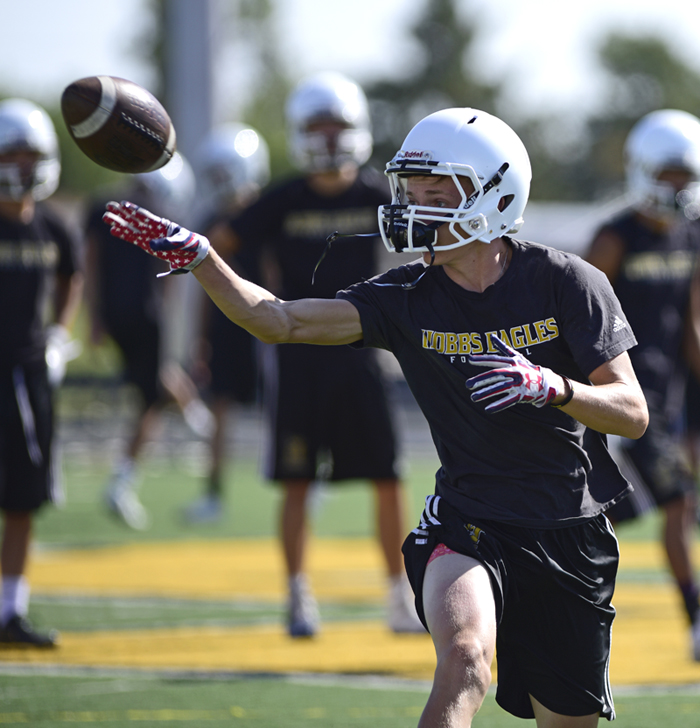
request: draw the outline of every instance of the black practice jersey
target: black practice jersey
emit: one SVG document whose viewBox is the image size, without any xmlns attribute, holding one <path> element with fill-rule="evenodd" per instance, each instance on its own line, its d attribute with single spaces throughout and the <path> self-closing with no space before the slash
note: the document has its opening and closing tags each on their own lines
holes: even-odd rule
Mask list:
<svg viewBox="0 0 700 728">
<path fill-rule="evenodd" d="M 37 205 L 33 220 L 28 224 L 0 217 L 0 310 L 4 313 L 0 317 L 0 367 L 39 361 L 44 357 L 47 319 L 55 274 L 72 276 L 79 267 L 79 240 L 76 233 L 46 205 L 41 203 Z"/>
<path fill-rule="evenodd" d="M 690 285 L 700 247 L 700 223 L 695 222 L 676 225 L 668 233 L 657 233 L 642 223 L 634 212 L 630 210 L 602 228 L 617 235 L 625 244 L 625 254 L 613 287 L 639 342 L 638 346 L 629 353 L 640 383 L 648 396 L 650 392 L 660 395 L 658 405 L 672 412 L 682 406 L 683 376 L 677 366 L 680 358 L 685 316 L 689 303 Z"/>
<path fill-rule="evenodd" d="M 88 212 L 86 223 L 86 233 L 96 244 L 99 308 L 100 314 L 108 327 L 112 325 L 116 326 L 145 317 L 153 321 L 159 321 L 163 284 L 157 277 L 157 273 L 167 271 L 167 265 L 139 248 L 111 235 L 109 226 L 103 222 L 102 217 L 105 211 L 105 201 L 98 201 L 93 204 Z"/>
<path fill-rule="evenodd" d="M 278 265 L 281 277 L 280 288 L 276 291 L 283 299 L 291 300 L 308 297 L 332 299 L 337 291 L 361 280 L 369 278 L 377 272 L 378 219 L 378 207 L 390 201 L 388 183 L 375 169 L 363 168 L 354 184 L 340 195 L 332 197 L 320 195 L 311 189 L 304 177 L 288 180 L 272 188 L 231 222 L 232 227 L 245 243 L 246 248 L 264 246 L 270 250 Z M 326 237 L 334 231 L 345 233 L 377 233 L 377 238 L 340 238 L 335 241 L 317 271 L 312 285 L 313 272 L 326 247 Z"/>
<path fill-rule="evenodd" d="M 392 350 L 417 401 L 429 423 L 441 464 L 435 491 L 463 513 L 478 517 L 541 527 L 556 526 L 594 516 L 628 492 L 629 487 L 606 450 L 604 437 L 582 425 L 558 408 L 519 404 L 498 413 L 485 413 L 484 403 L 473 403 L 464 381 L 486 370 L 469 364 L 467 354 L 495 352 L 489 337 L 495 333 L 533 362 L 584 383 L 593 370 L 636 344 L 634 336 L 606 276 L 579 257 L 532 243 L 512 240 L 512 262 L 501 279 L 481 293 L 465 290 L 452 281 L 441 267 L 430 269 L 413 291 L 379 284 L 415 280 L 424 269 L 421 261 L 403 266 L 337 294 L 355 305 L 361 315 L 364 345 Z"/>
</svg>

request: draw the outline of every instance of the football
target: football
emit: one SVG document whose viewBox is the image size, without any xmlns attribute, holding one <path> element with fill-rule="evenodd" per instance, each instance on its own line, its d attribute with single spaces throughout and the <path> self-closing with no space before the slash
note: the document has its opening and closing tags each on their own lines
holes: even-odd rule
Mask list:
<svg viewBox="0 0 700 728">
<path fill-rule="evenodd" d="M 166 164 L 172 157 L 176 148 L 176 135 L 170 117 L 160 102 L 146 89 L 128 80 L 109 76 L 94 76 L 77 80 L 64 89 L 61 100 L 61 112 L 70 134 L 80 149 L 92 160 L 103 167 L 120 172 L 136 174 L 155 170 Z"/>
</svg>

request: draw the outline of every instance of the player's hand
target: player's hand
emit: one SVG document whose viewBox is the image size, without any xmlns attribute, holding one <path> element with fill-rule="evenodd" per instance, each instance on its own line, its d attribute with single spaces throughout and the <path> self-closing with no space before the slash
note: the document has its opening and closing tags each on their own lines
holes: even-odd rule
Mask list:
<svg viewBox="0 0 700 728">
<path fill-rule="evenodd" d="M 532 364 L 529 360 L 507 345 L 495 335 L 490 338 L 496 344 L 499 354 L 469 355 L 469 362 L 476 366 L 491 367 L 490 371 L 472 377 L 466 381 L 467 388 L 473 390 L 471 396 L 472 401 L 479 402 L 486 399 L 500 397 L 485 406 L 485 411 L 490 412 L 498 412 L 520 402 L 532 404 L 539 407 L 549 404 L 558 394 L 556 381 L 558 376 L 550 369 Z"/>
<path fill-rule="evenodd" d="M 132 202 L 107 202 L 107 211 L 103 216 L 103 221 L 110 225 L 111 234 L 139 246 L 150 254 L 170 264 L 170 273 L 185 273 L 193 270 L 202 262 L 209 252 L 210 244 L 206 237 L 190 231 L 171 221 L 157 216 Z"/>
<path fill-rule="evenodd" d="M 71 340 L 68 330 L 63 325 L 55 324 L 48 328 L 45 355 L 49 382 L 51 386 L 55 388 L 60 386 L 65 376 L 67 363 L 78 357 L 83 349 L 79 340 Z"/>
</svg>

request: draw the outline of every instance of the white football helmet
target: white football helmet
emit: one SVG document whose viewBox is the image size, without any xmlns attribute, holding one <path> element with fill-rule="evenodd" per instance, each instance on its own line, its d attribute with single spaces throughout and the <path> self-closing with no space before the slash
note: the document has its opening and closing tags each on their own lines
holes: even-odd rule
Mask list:
<svg viewBox="0 0 700 728">
<path fill-rule="evenodd" d="M 180 152 L 175 152 L 170 160 L 162 167 L 151 172 L 134 175 L 134 183 L 137 191 L 146 195 L 147 199 L 143 204 L 147 205 L 151 211 L 160 216 L 179 221 L 185 220 L 193 204 L 196 187 L 195 176 L 190 164 Z"/>
<path fill-rule="evenodd" d="M 290 160 L 300 169 L 309 172 L 336 169 L 348 161 L 362 166 L 371 156 L 373 143 L 368 105 L 364 92 L 356 83 L 341 74 L 333 72 L 323 72 L 301 81 L 288 99 L 286 106 L 287 134 Z M 324 121 L 337 122 L 347 127 L 338 135 L 335 149 L 330 148 L 325 133 L 308 130 L 311 123 Z"/>
<path fill-rule="evenodd" d="M 257 131 L 249 126 L 238 123 L 226 123 L 212 130 L 198 147 L 193 157 L 193 165 L 197 183 L 197 192 L 199 199 L 206 202 L 207 206 L 219 209 L 236 205 L 239 200 L 244 200 L 257 192 L 270 181 L 270 157 L 267 143 Z"/>
<path fill-rule="evenodd" d="M 12 98 L 0 102 L 0 155 L 25 150 L 37 153 L 40 157 L 29 173 L 16 164 L 0 163 L 0 199 L 19 201 L 26 193 L 31 193 L 34 199 L 41 200 L 48 198 L 58 187 L 61 169 L 58 141 L 53 123 L 45 111 L 40 107 L 26 99 Z"/>
<path fill-rule="evenodd" d="M 439 111 L 427 116 L 410 131 L 401 148 L 387 165 L 385 173 L 389 179 L 392 192 L 392 204 L 379 207 L 379 225 L 382 239 L 390 252 L 430 251 L 436 239 L 436 229 L 448 221 L 450 231 L 457 239 L 456 243 L 440 246 L 440 250 L 449 250 L 477 240 L 488 243 L 497 237 L 517 232 L 523 223 L 523 213 L 529 196 L 531 168 L 528 154 L 521 140 L 505 122 L 485 112 L 469 108 L 453 108 Z M 462 198 L 457 209 L 411 205 L 406 194 L 406 178 L 415 175 L 442 175 L 451 177 Z M 459 180 L 460 176 L 469 178 L 475 191 L 468 198 Z"/>
<path fill-rule="evenodd" d="M 635 204 L 655 215 L 664 216 L 680 212 L 692 219 L 700 217 L 700 119 L 685 111 L 666 109 L 649 113 L 636 123 L 627 137 L 624 150 L 627 184 Z M 678 191 L 671 184 L 659 180 L 658 176 L 663 170 L 686 170 L 693 179 L 686 189 Z"/>
</svg>

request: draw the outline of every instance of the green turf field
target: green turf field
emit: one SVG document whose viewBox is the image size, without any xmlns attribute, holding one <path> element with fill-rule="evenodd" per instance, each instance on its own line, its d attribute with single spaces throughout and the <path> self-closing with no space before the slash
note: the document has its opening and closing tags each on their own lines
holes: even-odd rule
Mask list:
<svg viewBox="0 0 700 728">
<path fill-rule="evenodd" d="M 201 492 L 204 455 L 202 445 L 167 425 L 162 441 L 147 458 L 142 487 L 143 501 L 153 515 L 153 528 L 141 535 L 128 530 L 103 511 L 101 496 L 112 443 L 103 415 L 87 426 L 91 436 L 66 448 L 67 503 L 63 509 L 48 509 L 38 517 L 32 572 L 33 594 L 31 617 L 38 625 L 59 627 L 65 639 L 63 649 L 44 654 L 0 651 L 0 725 L 58 726 L 74 723 L 120 726 L 204 725 L 297 726 L 415 726 L 429 688 L 433 657 L 428 636 L 394 637 L 384 628 L 381 565 L 374 545 L 372 492 L 363 482 L 321 492 L 313 518 L 318 540 L 312 566 L 320 597 L 325 632 L 315 645 L 287 640 L 281 628 L 284 613 L 282 577 L 275 544 L 277 492 L 258 477 L 258 450 L 250 444 L 235 443 L 243 456 L 229 465 L 227 517 L 219 524 L 194 527 L 183 525 L 180 509 Z M 659 662 L 660 684 L 613 684 L 620 728 L 700 728 L 700 667 L 689 662 L 681 644 L 661 653 L 679 634 L 653 636 L 666 619 L 678 627 L 678 610 L 668 593 L 667 575 L 654 550 L 658 520 L 652 516 L 619 532 L 623 545 L 630 544 L 630 562 L 620 571 L 620 651 L 636 648 L 642 656 L 612 668 L 621 674 Z M 407 477 L 412 521 L 416 521 L 431 485 L 437 461 L 423 450 L 408 459 Z M 491 693 L 473 725 L 488 728 L 525 725 L 498 708 Z M 637 615 L 638 595 L 653 597 L 648 613 Z M 640 632 L 624 628 L 626 618 L 639 618 Z M 349 663 L 351 648 L 364 645 L 362 653 Z M 104 430 L 104 446 L 94 446 Z"/>
</svg>

